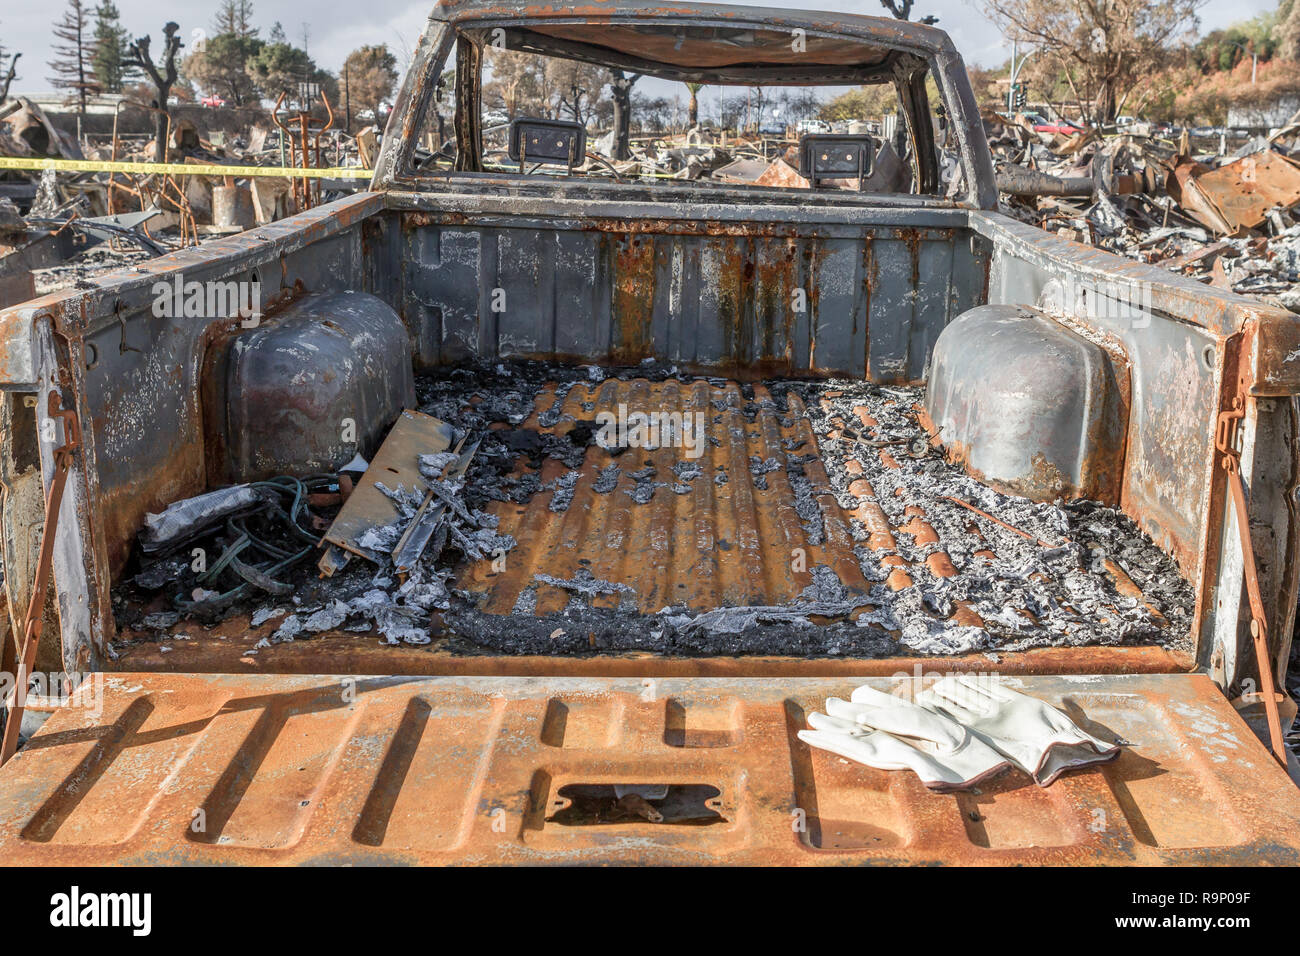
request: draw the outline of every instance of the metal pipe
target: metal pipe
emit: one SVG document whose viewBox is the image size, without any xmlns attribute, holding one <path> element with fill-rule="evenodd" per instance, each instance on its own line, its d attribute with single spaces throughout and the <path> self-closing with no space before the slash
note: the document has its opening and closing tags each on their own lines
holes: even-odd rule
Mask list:
<svg viewBox="0 0 1300 956">
<path fill-rule="evenodd" d="M 1091 196 L 1095 190 L 1094 178 L 1085 176 L 1065 177 L 1056 176 L 1012 164 L 998 166 L 996 173 L 998 191 L 1018 196 Z"/>
</svg>

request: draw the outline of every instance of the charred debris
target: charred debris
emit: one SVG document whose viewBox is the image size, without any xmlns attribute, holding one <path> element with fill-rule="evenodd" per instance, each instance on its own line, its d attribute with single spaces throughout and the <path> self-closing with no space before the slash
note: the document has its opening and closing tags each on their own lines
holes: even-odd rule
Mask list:
<svg viewBox="0 0 1300 956">
<path fill-rule="evenodd" d="M 1091 502 L 1037 504 L 990 490 L 950 463 L 916 418 L 921 390 L 844 381 L 767 383 L 771 398 L 758 399 L 749 385 L 736 390 L 745 421 L 766 411 L 789 423 L 797 395 L 816 444 L 785 440 L 780 457 L 752 458 L 742 475 L 684 457 L 670 472 L 657 471 L 637 450 L 602 442 L 595 402 L 584 401 L 580 418 L 537 401 L 549 389 L 560 396 L 610 379 L 691 382 L 698 377 L 651 363 L 632 368 L 568 367 L 537 363 L 498 363 L 450 369 L 417 380 L 419 414 L 437 423 L 426 449 L 407 456 L 419 479 L 375 482 L 388 504 L 341 557 L 326 540 L 353 490 L 366 482 L 367 462 L 353 461 L 337 474 L 274 479 L 210 493 L 151 516 L 113 596 L 121 639 L 170 641 L 201 636 L 203 628 L 232 615 L 247 615 L 263 646 L 343 633 L 392 645 L 432 645 L 457 654 L 584 654 L 638 651 L 682 655 L 758 654 L 869 656 L 1008 651 L 1039 646 L 1184 642 L 1190 621 L 1193 592 L 1171 561 L 1120 511 Z M 746 482 L 760 490 L 775 470 L 785 474 L 809 542 L 825 533 L 815 497 L 829 494 L 846 512 L 863 503 L 848 487 L 864 476 L 895 532 L 889 550 L 871 546 L 871 531 L 857 520 L 849 522 L 867 589 L 848 588 L 829 566 L 809 567 L 811 582 L 796 599 L 782 604 L 693 610 L 680 604 L 645 614 L 627 582 L 601 579 L 584 567 L 569 576 L 538 568 L 509 615 L 484 613 L 485 593 L 465 585 L 462 572 L 474 562 L 508 561 L 518 543 L 493 510 L 494 503 L 522 504 L 546 494 L 550 512 L 565 513 L 583 467 L 595 473 L 594 493 L 626 495 L 637 508 L 662 495 L 688 494 L 693 482 Z M 934 573 L 926 561 L 940 543 L 902 530 L 919 507 L 953 565 L 946 577 Z M 401 548 L 430 506 L 439 512 L 415 558 L 399 569 Z M 542 587 L 563 589 L 569 600 L 560 613 L 536 614 L 536 592 Z M 726 441 L 723 407 L 704 426 L 710 444 Z M 1121 593 L 1104 563 L 1113 561 L 1141 591 Z M 832 486 L 814 487 L 803 466 L 818 457 Z M 984 626 L 959 623 L 958 604 L 975 610 Z M 906 586 L 890 574 L 906 566 Z"/>
<path fill-rule="evenodd" d="M 997 171 L 1002 211 L 1063 237 L 1198 279 L 1212 286 L 1255 297 L 1300 312 L 1300 212 L 1300 113 L 1265 136 L 1220 128 L 1182 129 L 1138 121 L 1104 131 L 1043 122 L 1040 117 L 986 111 L 982 117 Z"/>
<path fill-rule="evenodd" d="M 1300 215 L 1300 115 L 1264 136 L 1219 129 L 1180 129 L 1142 122 L 1098 129 L 1030 114 L 984 111 L 982 120 L 997 171 L 1002 211 L 1055 234 L 1300 311 Z M 37 103 L 21 95 L 0 106 L 0 156 L 97 161 L 164 161 L 201 166 L 205 172 L 180 176 L 60 170 L 0 172 L 0 307 L 65 287 L 83 287 L 97 276 L 181 247 L 264 224 L 363 188 L 365 179 L 304 180 L 277 176 L 221 176 L 219 166 L 283 167 L 303 162 L 288 106 L 245 120 L 235 128 L 202 129 L 204 110 L 169 118 L 161 134 L 71 135 L 54 124 Z M 593 138 L 575 174 L 624 182 L 648 179 L 809 190 L 797 136 L 733 133 L 697 126 L 679 132 L 617 140 L 613 133 Z M 307 165 L 369 169 L 376 154 L 381 130 L 371 125 L 351 135 L 309 118 L 309 135 L 319 145 L 307 151 Z M 882 135 L 882 121 L 840 123 L 849 134 L 870 133 L 880 146 L 866 180 L 828 181 L 833 188 L 878 192 L 908 192 L 911 179 L 895 138 Z M 447 158 L 428 141 L 415 148 L 417 166 Z M 483 156 L 491 168 L 512 168 L 504 149 L 491 148 Z"/>
<path fill-rule="evenodd" d="M 18 96 L 0 103 L 0 158 L 71 160 L 76 168 L 0 170 L 0 308 L 66 288 L 88 288 L 94 278 L 176 250 L 266 224 L 364 188 L 367 179 L 331 177 L 310 180 L 271 174 L 241 175 L 237 168 L 302 166 L 301 127 L 288 107 L 239 115 L 194 107 L 165 114 L 144 105 L 122 99 L 110 133 L 73 134 L 56 124 L 32 98 Z M 371 125 L 349 134 L 317 117 L 318 108 L 309 115 L 306 166 L 370 169 L 377 145 L 379 129 Z M 105 170 L 102 165 L 112 162 L 182 164 L 196 169 L 184 174 Z M 159 128 L 155 134 L 128 132 L 142 117 Z"/>
</svg>

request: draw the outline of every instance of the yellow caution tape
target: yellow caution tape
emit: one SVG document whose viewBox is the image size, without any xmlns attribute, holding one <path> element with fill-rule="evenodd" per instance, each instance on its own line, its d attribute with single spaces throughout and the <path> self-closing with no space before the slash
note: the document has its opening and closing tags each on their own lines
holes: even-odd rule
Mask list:
<svg viewBox="0 0 1300 956">
<path fill-rule="evenodd" d="M 180 175 L 197 175 L 221 177 L 265 177 L 371 179 L 374 170 L 351 167 L 336 168 L 263 167 L 255 166 L 175 163 L 156 163 L 12 157 L 0 157 L 0 169 L 37 170 L 53 169 L 58 171 Z"/>
</svg>

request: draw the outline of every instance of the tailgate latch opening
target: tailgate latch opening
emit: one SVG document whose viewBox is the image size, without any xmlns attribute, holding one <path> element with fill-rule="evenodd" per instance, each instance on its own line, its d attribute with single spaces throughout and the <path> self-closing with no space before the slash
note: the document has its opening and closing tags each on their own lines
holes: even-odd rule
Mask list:
<svg viewBox="0 0 1300 956">
<path fill-rule="evenodd" d="M 647 783 L 605 784 L 573 783 L 562 786 L 551 795 L 545 823 L 570 827 L 602 826 L 649 823 L 668 826 L 707 826 L 729 822 L 720 811 L 722 804 L 720 787 L 706 784 L 648 784 Z"/>
</svg>

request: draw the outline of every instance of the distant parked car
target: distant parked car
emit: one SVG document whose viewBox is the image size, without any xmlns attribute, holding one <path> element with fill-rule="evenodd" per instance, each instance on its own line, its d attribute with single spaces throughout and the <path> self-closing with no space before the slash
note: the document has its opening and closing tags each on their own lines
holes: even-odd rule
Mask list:
<svg viewBox="0 0 1300 956">
<path fill-rule="evenodd" d="M 1044 119 L 1039 122 L 1033 123 L 1033 131 L 1037 133 L 1056 134 L 1070 136 L 1081 131 L 1086 127 L 1065 119 L 1054 121 Z"/>
<path fill-rule="evenodd" d="M 809 133 L 813 134 L 830 133 L 832 130 L 831 124 L 825 121 L 814 119 L 806 119 L 800 121 L 797 126 L 797 131 L 801 134 Z"/>
<path fill-rule="evenodd" d="M 224 107 L 228 104 L 220 95 L 213 94 L 208 96 L 204 97 L 199 100 L 200 105 L 210 108 L 219 108 Z"/>
<path fill-rule="evenodd" d="M 1020 113 L 1021 118 L 1030 124 L 1031 129 L 1037 133 L 1071 135 L 1083 127 L 1077 127 L 1068 121 L 1050 120 L 1040 113 L 1031 111 Z"/>
</svg>

